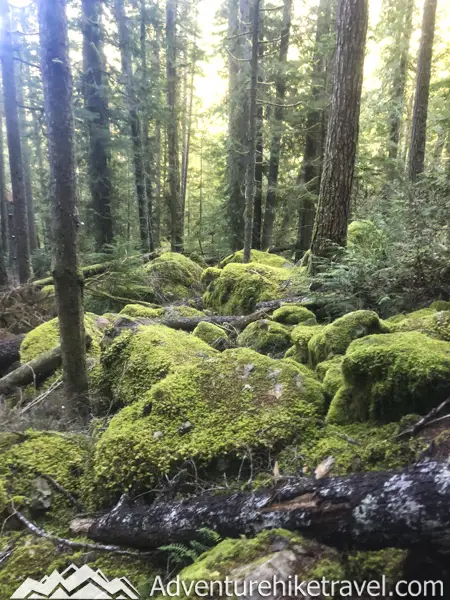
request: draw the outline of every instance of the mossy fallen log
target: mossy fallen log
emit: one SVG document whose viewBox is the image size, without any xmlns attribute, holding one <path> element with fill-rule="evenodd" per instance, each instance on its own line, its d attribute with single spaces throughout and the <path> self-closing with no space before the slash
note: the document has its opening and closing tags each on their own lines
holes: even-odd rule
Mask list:
<svg viewBox="0 0 450 600">
<path fill-rule="evenodd" d="M 96 541 L 146 549 L 157 548 L 165 544 L 194 540 L 198 529 L 207 527 L 216 531 L 222 536 L 237 537 L 242 534 L 257 533 L 266 529 L 280 528 L 299 532 L 341 549 L 379 550 L 386 547 L 409 548 L 418 544 L 423 552 L 428 547 L 440 552 L 448 552 L 450 548 L 450 472 L 448 464 L 424 462 L 397 472 L 378 472 L 360 473 L 345 477 L 326 478 L 317 480 L 302 478 L 289 480 L 277 489 L 216 495 L 204 495 L 175 502 L 160 501 L 150 506 L 139 503 L 132 504 L 125 495 L 113 509 L 90 526 L 87 536 Z"/>
<path fill-rule="evenodd" d="M 0 394 L 6 394 L 17 388 L 26 386 L 37 381 L 41 381 L 51 375 L 60 367 L 62 362 L 60 345 L 48 351 L 43 353 L 36 358 L 18 367 L 0 379 Z M 90 336 L 86 336 L 86 348 L 90 346 L 92 340 Z"/>
</svg>

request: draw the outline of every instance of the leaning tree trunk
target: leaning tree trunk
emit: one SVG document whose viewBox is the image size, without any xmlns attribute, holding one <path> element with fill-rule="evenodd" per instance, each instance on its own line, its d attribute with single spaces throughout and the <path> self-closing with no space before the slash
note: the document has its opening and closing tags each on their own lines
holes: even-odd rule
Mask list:
<svg viewBox="0 0 450 600">
<path fill-rule="evenodd" d="M 310 248 L 315 217 L 316 204 L 320 188 L 321 165 L 326 131 L 325 107 L 326 101 L 327 56 L 329 52 L 324 51 L 324 38 L 329 34 L 331 21 L 331 0 L 321 0 L 319 5 L 316 30 L 315 51 L 313 60 L 312 79 L 311 107 L 307 114 L 305 144 L 302 169 L 297 181 L 302 190 L 299 205 L 296 250 L 296 260 L 300 259 L 303 254 Z"/>
<path fill-rule="evenodd" d="M 422 26 L 422 34 L 419 51 L 416 79 L 416 85 L 409 152 L 408 171 L 408 176 L 411 181 L 415 181 L 420 174 L 424 171 L 425 151 L 426 145 L 426 132 L 431 70 L 432 57 L 437 0 L 426 0 L 424 6 Z"/>
<path fill-rule="evenodd" d="M 16 244 L 19 281 L 24 284 L 31 276 L 30 248 L 28 230 L 28 222 L 24 172 L 17 103 L 17 95 L 14 66 L 13 48 L 10 27 L 9 7 L 7 0 L 0 0 L 1 46 L 1 53 L 3 88 L 5 118 L 6 124 L 11 179 L 14 207 L 14 229 Z"/>
<path fill-rule="evenodd" d="M 168 153 L 168 171 L 171 223 L 171 250 L 177 252 L 182 252 L 184 241 L 184 213 L 182 204 L 179 156 L 178 116 L 177 63 L 177 45 L 176 20 L 177 4 L 176 0 L 166 0 L 166 55 L 168 116 L 167 129 Z"/>
<path fill-rule="evenodd" d="M 141 129 L 141 124 L 137 108 L 137 103 L 132 65 L 131 42 L 130 33 L 125 12 L 124 0 L 115 0 L 115 12 L 118 29 L 121 58 L 122 72 L 125 82 L 125 92 L 126 92 L 133 151 L 133 159 L 135 179 L 135 185 L 138 208 L 141 246 L 144 251 L 148 251 L 150 246 L 148 219 L 148 210 L 145 181 Z"/>
<path fill-rule="evenodd" d="M 324 256 L 331 244 L 345 247 L 350 209 L 350 203 L 359 130 L 359 119 L 363 72 L 364 53 L 368 19 L 368 0 L 340 0 L 337 15 L 337 30 L 336 53 L 334 70 L 332 103 L 329 117 L 322 175 L 311 249 L 313 256 Z"/>
<path fill-rule="evenodd" d="M 101 251 L 107 245 L 113 243 L 113 227 L 111 211 L 112 187 L 110 165 L 110 137 L 107 96 L 107 81 L 104 75 L 105 69 L 103 51 L 103 34 L 101 22 L 101 4 L 99 0 L 82 0 L 83 64 L 83 92 L 85 108 L 88 114 L 87 122 L 89 137 L 89 182 L 91 195 L 95 241 L 97 250 Z"/>
<path fill-rule="evenodd" d="M 448 465 L 434 462 L 426 462 L 398 472 L 372 472 L 319 480 L 305 479 L 294 479 L 275 489 L 214 495 L 208 494 L 175 502 L 160 501 L 149 507 L 141 503 L 131 504 L 125 495 L 113 510 L 99 519 L 90 519 L 85 522 L 89 538 L 106 543 L 119 544 L 137 548 L 150 549 L 173 543 L 186 543 L 196 538 L 199 529 L 207 527 L 216 531 L 222 536 L 237 537 L 243 534 L 255 534 L 266 529 L 280 528 L 300 532 L 341 549 L 377 550 L 390 547 L 409 548 L 415 545 L 423 551 L 432 550 L 448 552 L 450 537 L 450 491 Z"/>
<path fill-rule="evenodd" d="M 246 263 L 250 262 L 253 229 L 254 207 L 255 181 L 256 148 L 257 144 L 257 94 L 258 72 L 259 37 L 260 9 L 260 0 L 253 0 L 252 13 L 252 39 L 251 62 L 250 105 L 249 111 L 250 115 L 248 139 L 248 149 L 249 147 L 246 181 L 245 204 L 244 223 L 245 221 L 243 262 Z"/>
<path fill-rule="evenodd" d="M 51 199 L 53 214 L 53 274 L 60 333 L 64 384 L 69 411 L 84 418 L 89 414 L 88 382 L 86 365 L 83 302 L 83 279 L 78 267 L 77 242 L 77 232 L 79 224 L 77 216 L 73 113 L 72 115 L 72 79 L 69 60 L 69 45 L 66 12 L 66 0 L 39 0 L 38 7 L 42 71 L 48 138 L 51 190 Z"/>
<path fill-rule="evenodd" d="M 286 69 L 290 35 L 292 6 L 292 0 L 284 0 L 283 20 L 276 78 L 276 105 L 274 110 L 273 129 L 272 138 L 270 148 L 270 157 L 268 171 L 268 186 L 266 200 L 262 238 L 262 249 L 265 250 L 271 246 L 273 229 L 276 213 L 278 179 L 284 112 L 283 104 L 285 99 L 286 87 Z"/>
</svg>

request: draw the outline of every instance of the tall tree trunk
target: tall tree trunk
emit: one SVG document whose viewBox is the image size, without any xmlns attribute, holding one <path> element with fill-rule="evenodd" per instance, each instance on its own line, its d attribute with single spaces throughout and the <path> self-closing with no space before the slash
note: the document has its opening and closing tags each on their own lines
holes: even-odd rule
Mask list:
<svg viewBox="0 0 450 600">
<path fill-rule="evenodd" d="M 48 206 L 47 197 L 48 190 L 47 175 L 44 165 L 44 160 L 42 148 L 42 143 L 40 127 L 40 122 L 36 112 L 34 112 L 32 116 L 33 120 L 33 130 L 35 149 L 37 162 L 39 183 L 39 189 L 40 193 L 39 198 L 41 225 L 43 236 L 43 246 L 49 245 L 51 238 L 51 228 L 46 214 Z"/>
<path fill-rule="evenodd" d="M 77 238 L 78 222 L 77 213 L 73 116 L 72 111 L 72 79 L 69 60 L 69 46 L 66 11 L 66 0 L 39 0 L 38 8 L 41 54 L 41 63 L 48 134 L 49 157 L 53 216 L 53 275 L 59 321 L 64 385 L 69 411 L 85 419 L 90 413 L 85 349 L 85 338 L 83 304 L 83 279 L 78 267 Z"/>
<path fill-rule="evenodd" d="M 85 107 L 89 114 L 88 120 L 89 142 L 89 180 L 94 221 L 94 233 L 97 251 L 103 250 L 105 245 L 113 243 L 113 226 L 111 210 L 112 190 L 112 181 L 110 167 L 110 137 L 107 92 L 107 82 L 104 76 L 105 71 L 103 51 L 103 34 L 101 22 L 101 5 L 100 0 L 82 0 L 83 18 L 82 22 L 83 42 L 83 91 Z"/>
<path fill-rule="evenodd" d="M 255 180 L 255 172 L 257 136 L 257 94 L 258 72 L 259 27 L 260 19 L 260 0 L 253 0 L 252 9 L 252 33 L 251 66 L 250 103 L 250 113 L 248 145 L 249 149 L 246 182 L 245 205 L 244 221 L 245 221 L 243 262 L 246 263 L 250 262 L 253 228 L 254 206 Z"/>
<path fill-rule="evenodd" d="M 5 176 L 5 164 L 3 140 L 3 111 L 0 105 L 0 207 L 1 229 L 1 246 L 3 254 L 7 255 L 9 250 L 8 227 L 8 212 L 6 195 Z"/>
<path fill-rule="evenodd" d="M 154 144 L 153 149 L 155 171 L 154 176 L 154 180 L 155 184 L 154 188 L 155 192 L 154 197 L 154 208 L 152 216 L 152 226 L 154 247 L 160 247 L 160 241 L 161 218 L 162 202 L 161 171 L 161 126 L 162 128 L 160 109 L 157 109 L 155 117 Z M 153 47 L 153 54 L 151 64 L 151 79 L 154 83 L 156 94 L 155 93 L 157 107 L 162 104 L 161 83 L 161 60 L 160 56 L 161 42 L 161 24 L 158 18 L 155 25 L 155 31 Z M 159 0 L 156 0 L 155 5 L 159 15 Z"/>
<path fill-rule="evenodd" d="M 263 197 L 263 174 L 264 168 L 263 161 L 264 139 L 263 134 L 264 122 L 264 114 L 263 105 L 257 103 L 256 120 L 255 176 L 254 209 L 252 240 L 252 247 L 259 250 L 261 248 Z M 263 33 L 263 20 L 262 11 L 264 7 L 264 0 L 260 0 L 260 18 L 259 28 L 260 32 L 259 37 L 260 42 L 258 48 L 258 61 L 259 69 L 258 83 L 261 88 L 264 78 L 261 67 L 264 54 Z"/>
<path fill-rule="evenodd" d="M 227 179 L 228 195 L 227 209 L 232 249 L 237 250 L 241 248 L 244 235 L 245 184 L 248 156 L 248 143 L 249 101 L 248 88 L 250 76 L 249 70 L 250 66 L 249 41 L 246 36 L 250 34 L 250 0 L 228 0 L 229 15 L 228 30 L 229 50 L 229 129 L 227 171 Z"/>
<path fill-rule="evenodd" d="M 2 73 L 5 117 L 6 125 L 11 179 L 14 207 L 14 233 L 16 245 L 18 273 L 20 282 L 25 283 L 31 275 L 30 249 L 28 227 L 27 206 L 24 173 L 17 102 L 17 94 L 14 67 L 14 61 L 8 0 L 0 0 L 1 50 Z"/>
<path fill-rule="evenodd" d="M 364 53 L 368 19 L 368 0 L 339 0 L 337 16 L 337 36 L 331 109 L 329 117 L 319 198 L 311 248 L 313 256 L 324 256 L 330 243 L 345 247 L 350 209 L 350 203 L 359 130 L 359 119 L 363 72 Z"/>
<path fill-rule="evenodd" d="M 417 68 L 415 93 L 410 144 L 409 151 L 408 174 L 410 181 L 415 181 L 420 174 L 424 171 L 424 167 L 426 143 L 426 132 L 432 57 L 437 0 L 425 0 L 422 25 L 422 35 L 420 44 Z"/>
<path fill-rule="evenodd" d="M 306 128 L 305 147 L 301 172 L 297 182 L 301 190 L 298 220 L 296 250 L 296 260 L 299 260 L 303 253 L 310 248 L 315 217 L 315 208 L 320 189 L 321 167 L 326 132 L 325 117 L 326 89 L 326 74 L 327 53 L 323 51 L 324 37 L 329 34 L 331 21 L 331 0 L 320 0 L 317 19 L 315 47 L 312 70 L 312 90 L 309 109 L 306 122 Z"/>
<path fill-rule="evenodd" d="M 276 78 L 276 105 L 274 111 L 274 116 L 272 125 L 273 129 L 270 150 L 270 156 L 268 172 L 268 186 L 266 200 L 262 238 L 262 247 L 264 250 L 269 248 L 272 242 L 273 227 L 276 215 L 277 191 L 281 146 L 283 127 L 284 110 L 282 106 L 284 102 L 286 90 L 286 68 L 289 45 L 291 22 L 292 4 L 292 0 L 284 0 L 283 20 L 281 34 L 281 38 L 278 61 L 278 66 Z"/>
<path fill-rule="evenodd" d="M 0 211 L 1 225 L 0 248 L 0 286 L 5 286 L 8 282 L 7 263 L 6 258 L 8 250 L 8 231 L 6 199 L 5 176 L 3 142 L 3 123 L 2 114 L 0 110 Z"/>
<path fill-rule="evenodd" d="M 176 17 L 177 4 L 176 0 L 166 0 L 166 46 L 167 90 L 168 119 L 167 126 L 168 150 L 168 166 L 169 196 L 171 220 L 171 251 L 179 252 L 183 251 L 184 225 L 184 214 L 181 196 L 181 190 L 179 156 L 178 115 L 177 86 L 177 50 Z"/>
<path fill-rule="evenodd" d="M 150 117 L 149 113 L 148 104 L 150 100 L 150 91 L 147 60 L 147 18 L 145 0 L 141 0 L 140 13 L 140 43 L 141 65 L 142 114 L 142 133 L 143 155 L 143 163 L 145 175 L 145 183 L 148 214 L 148 231 L 150 250 L 154 251 L 153 230 L 153 202 L 152 163 L 152 152 L 149 135 L 149 121 Z"/>
<path fill-rule="evenodd" d="M 143 251 L 148 251 L 150 247 L 148 219 L 148 210 L 144 172 L 142 138 L 141 124 L 137 108 L 137 103 L 134 78 L 132 66 L 131 42 L 129 29 L 125 12 L 124 0 L 115 0 L 115 11 L 118 28 L 121 58 L 122 72 L 125 82 L 125 88 L 127 100 L 133 151 L 133 158 L 136 194 L 138 206 L 139 224 L 141 247 Z"/>
<path fill-rule="evenodd" d="M 192 57 L 191 73 L 189 85 L 189 90 L 188 94 L 189 96 L 187 108 L 186 123 L 186 137 L 184 143 L 182 174 L 181 191 L 182 189 L 182 202 L 184 207 L 186 201 L 188 178 L 188 173 L 190 153 L 192 126 L 193 100 L 194 96 L 194 83 L 196 63 L 196 58 L 195 41 L 194 43 Z"/>
<path fill-rule="evenodd" d="M 392 75 L 392 86 L 391 113 L 389 117 L 389 149 L 388 154 L 390 159 L 397 159 L 398 155 L 400 136 L 402 121 L 407 77 L 409 61 L 409 54 L 410 40 L 412 32 L 412 21 L 414 5 L 414 0 L 401 0 L 394 8 L 399 19 L 399 35 L 393 41 L 398 46 L 397 51 L 400 53 L 398 62 L 394 67 Z M 392 14 L 391 10 L 387 10 L 387 18 L 391 18 Z"/>
</svg>

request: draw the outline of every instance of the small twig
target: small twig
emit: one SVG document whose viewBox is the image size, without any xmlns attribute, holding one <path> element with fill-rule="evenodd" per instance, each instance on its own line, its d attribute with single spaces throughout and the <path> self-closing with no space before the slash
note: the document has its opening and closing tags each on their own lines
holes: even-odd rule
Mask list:
<svg viewBox="0 0 450 600">
<path fill-rule="evenodd" d="M 399 440 L 406 438 L 412 437 L 414 436 L 426 427 L 428 427 L 431 423 L 435 423 L 438 419 L 437 418 L 446 408 L 450 406 L 450 397 L 444 401 L 438 406 L 434 408 L 424 417 L 420 420 L 412 427 L 398 434 L 394 439 Z"/>
<path fill-rule="evenodd" d="M 84 507 L 73 495 L 60 484 L 50 476 L 43 473 L 37 472 L 37 474 L 44 479 L 56 490 L 66 497 L 67 500 L 75 507 L 82 512 L 86 511 Z"/>
<path fill-rule="evenodd" d="M 14 510 L 13 515 L 30 531 L 37 536 L 48 540 L 56 544 L 61 544 L 77 550 L 88 550 L 108 552 L 128 556 L 141 557 L 153 555 L 155 553 L 144 553 L 137 551 L 125 550 L 117 546 L 81 542 L 77 542 L 64 538 L 53 535 L 45 531 L 30 521 L 18 510 Z"/>
</svg>

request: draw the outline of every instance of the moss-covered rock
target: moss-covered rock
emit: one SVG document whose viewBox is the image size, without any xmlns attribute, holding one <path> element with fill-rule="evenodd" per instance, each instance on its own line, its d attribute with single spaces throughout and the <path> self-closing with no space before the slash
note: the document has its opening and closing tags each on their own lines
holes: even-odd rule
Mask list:
<svg viewBox="0 0 450 600">
<path fill-rule="evenodd" d="M 412 312 L 412 313 L 396 315 L 387 320 L 387 322 L 392 332 L 398 332 L 417 331 L 438 339 L 450 341 L 450 310 L 443 311 L 434 309 L 431 305 L 431 307 Z"/>
<path fill-rule="evenodd" d="M 276 529 L 269 531 L 263 531 L 253 538 L 225 539 L 211 550 L 203 554 L 191 565 L 185 568 L 180 574 L 180 579 L 184 584 L 184 588 L 189 589 L 191 583 L 205 581 L 223 581 L 227 578 L 237 583 L 237 590 L 242 590 L 244 580 L 273 582 L 275 578 L 280 582 L 294 581 L 295 575 L 300 581 L 319 580 L 323 577 L 329 580 L 339 580 L 344 578 L 345 570 L 338 553 L 334 550 L 286 530 Z M 192 585 L 192 592 L 188 597 L 182 592 L 181 598 L 197 598 L 194 585 Z M 257 597 L 255 593 L 247 596 L 251 598 Z"/>
<path fill-rule="evenodd" d="M 323 325 L 297 325 L 291 332 L 291 340 L 294 345 L 286 352 L 285 357 L 287 358 L 291 358 L 302 364 L 307 364 L 309 359 L 308 346 L 310 340 L 323 329 Z"/>
<path fill-rule="evenodd" d="M 221 273 L 221 269 L 217 267 L 209 267 L 205 269 L 204 269 L 201 276 L 201 282 L 206 286 L 208 286 L 211 282 L 220 277 Z"/>
<path fill-rule="evenodd" d="M 337 392 L 344 383 L 344 377 L 342 371 L 342 363 L 345 357 L 341 355 L 337 355 L 332 358 L 317 365 L 316 370 L 317 377 L 323 382 L 323 387 L 325 395 L 328 401 L 330 402 Z"/>
<path fill-rule="evenodd" d="M 293 263 L 281 256 L 262 251 L 252 249 L 251 252 L 250 262 L 278 268 L 292 267 Z M 221 263 L 221 268 L 231 263 L 243 263 L 243 255 L 244 251 L 240 250 L 222 260 Z"/>
<path fill-rule="evenodd" d="M 239 315 L 253 312 L 257 303 L 261 301 L 271 300 L 289 295 L 289 286 L 294 284 L 298 279 L 307 276 L 300 268 L 293 269 L 274 267 L 253 263 L 246 264 L 230 263 L 220 271 L 220 276 L 215 278 L 209 285 L 204 297 L 205 305 L 223 315 Z"/>
<path fill-rule="evenodd" d="M 107 396 L 114 400 L 115 404 L 121 406 L 132 403 L 141 398 L 156 383 L 167 375 L 188 362 L 197 361 L 205 357 L 213 356 L 215 352 L 209 345 L 197 337 L 182 331 L 171 329 L 162 325 L 139 326 L 136 331 L 125 331 L 104 351 L 101 359 L 102 371 L 102 379 L 101 386 Z"/>
<path fill-rule="evenodd" d="M 310 363 L 314 366 L 321 362 L 326 360 L 332 356 L 345 353 L 348 347 L 353 340 L 374 334 L 388 333 L 390 329 L 385 323 L 381 321 L 376 313 L 372 311 L 363 310 L 359 310 L 343 316 L 325 327 L 310 340 L 308 344 L 309 358 Z"/>
<path fill-rule="evenodd" d="M 180 317 L 185 318 L 197 317 L 201 317 L 205 316 L 205 313 L 193 307 L 186 305 L 179 305 L 177 306 L 173 306 L 167 307 L 164 313 L 164 317 L 171 318 L 175 319 Z"/>
<path fill-rule="evenodd" d="M 145 584 L 156 570 L 145 557 L 130 557 L 109 553 L 105 554 L 92 552 L 85 550 L 75 552 L 61 545 L 56 545 L 48 540 L 28 535 L 19 536 L 14 533 L 0 536 L 0 547 L 5 547 L 9 542 L 13 548 L 12 553 L 4 567 L 0 571 L 0 598 L 6 600 L 10 598 L 27 577 L 40 581 L 44 577 L 50 575 L 55 569 L 62 573 L 73 564 L 81 568 L 85 563 L 96 572 L 99 568 L 107 578 L 118 578 L 126 576 L 144 597 Z"/>
<path fill-rule="evenodd" d="M 155 299 L 161 302 L 179 300 L 194 297 L 202 293 L 204 289 L 201 281 L 202 267 L 189 258 L 181 254 L 172 252 L 166 252 L 146 265 L 145 269 L 149 282 L 150 286 L 154 289 Z"/>
<path fill-rule="evenodd" d="M 267 354 L 273 358 L 281 358 L 284 354 L 291 344 L 290 332 L 288 328 L 281 324 L 267 319 L 261 319 L 250 324 L 244 329 L 237 339 L 238 346 L 251 348 L 263 354 Z"/>
<path fill-rule="evenodd" d="M 164 314 L 165 310 L 163 307 L 153 306 L 145 306 L 138 304 L 127 304 L 120 312 L 121 315 L 125 315 L 134 318 L 147 318 L 151 319 L 160 317 Z"/>
<path fill-rule="evenodd" d="M 250 447 L 255 454 L 281 447 L 310 427 L 324 411 L 324 401 L 321 386 L 307 368 L 287 360 L 275 360 L 246 348 L 225 351 L 211 358 L 181 367 L 152 388 L 143 399 L 124 409 L 113 418 L 107 430 L 98 443 L 96 455 L 95 470 L 101 486 L 107 491 L 119 492 L 129 489 L 142 489 L 153 485 L 156 477 L 172 472 L 188 459 L 195 461 L 196 467 L 208 467 L 215 461 L 217 474 L 217 459 L 222 458 L 232 461 Z"/>
<path fill-rule="evenodd" d="M 349 224 L 347 235 L 347 247 L 350 248 L 357 247 L 360 252 L 370 257 L 384 253 L 386 249 L 386 239 L 382 231 L 370 220 L 359 220 Z"/>
<path fill-rule="evenodd" d="M 317 324 L 315 315 L 307 308 L 298 304 L 286 304 L 274 311 L 272 317 L 274 321 L 287 325 L 296 325 L 302 323 L 305 325 L 312 325 Z"/>
<path fill-rule="evenodd" d="M 329 422 L 341 424 L 368 420 L 380 422 L 394 421 L 409 413 L 424 414 L 450 395 L 450 344 L 416 332 L 407 332 L 370 336 L 353 342 L 348 349 L 342 364 L 344 384 L 334 396 L 327 417 Z"/>
<path fill-rule="evenodd" d="M 225 329 L 215 324 L 203 321 L 199 323 L 193 331 L 193 335 L 199 338 L 208 344 L 215 348 L 223 344 L 227 344 L 229 342 L 229 338 L 227 333 Z"/>
<path fill-rule="evenodd" d="M 430 308 L 435 310 L 436 311 L 450 311 L 450 301 L 438 300 L 439 301 L 434 301 L 430 306 Z"/>
</svg>

